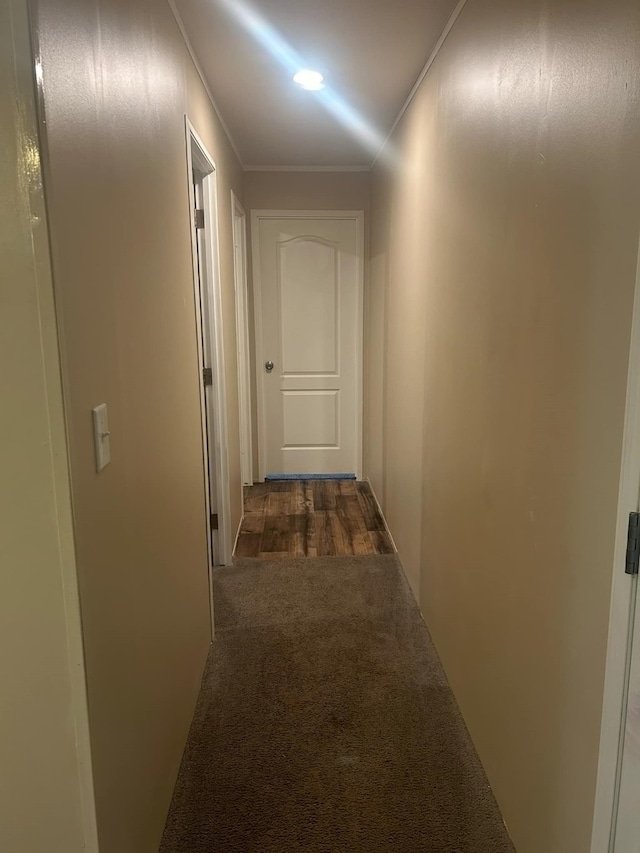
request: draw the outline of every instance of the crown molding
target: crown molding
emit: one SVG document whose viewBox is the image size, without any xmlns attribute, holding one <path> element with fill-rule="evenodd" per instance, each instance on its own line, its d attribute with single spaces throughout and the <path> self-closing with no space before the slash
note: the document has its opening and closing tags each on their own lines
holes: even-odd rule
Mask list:
<svg viewBox="0 0 640 853">
<path fill-rule="evenodd" d="M 389 142 L 402 118 L 411 103 L 449 34 L 466 4 L 468 0 L 459 0 L 448 20 L 436 44 L 420 74 L 417 79 L 391 127 L 385 139 L 372 162 L 370 168 L 372 169 Z"/>
<path fill-rule="evenodd" d="M 183 22 L 173 0 L 167 0 L 169 6 L 182 36 L 183 40 L 198 74 L 205 89 L 215 113 L 227 138 L 230 145 L 236 156 L 241 167 L 244 168 L 239 151 L 214 98 L 190 40 L 188 36 Z"/>
</svg>

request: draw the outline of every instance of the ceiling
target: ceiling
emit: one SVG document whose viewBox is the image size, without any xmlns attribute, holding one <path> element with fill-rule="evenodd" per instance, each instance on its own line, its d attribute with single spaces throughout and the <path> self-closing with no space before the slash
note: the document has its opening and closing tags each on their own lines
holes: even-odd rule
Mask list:
<svg viewBox="0 0 640 853">
<path fill-rule="evenodd" d="M 244 166 L 281 167 L 369 167 L 438 40 L 456 4 L 456 0 L 259 0 L 251 7 L 246 0 L 172 0 L 182 25 Z M 327 86 L 321 93 L 301 90 L 290 78 L 300 65 L 323 72 Z"/>
</svg>

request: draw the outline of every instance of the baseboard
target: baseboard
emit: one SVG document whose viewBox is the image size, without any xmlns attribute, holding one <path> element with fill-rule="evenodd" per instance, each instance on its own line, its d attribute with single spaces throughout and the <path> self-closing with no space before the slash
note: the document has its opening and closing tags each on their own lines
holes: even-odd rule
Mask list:
<svg viewBox="0 0 640 853">
<path fill-rule="evenodd" d="M 364 477 L 362 480 L 368 484 L 381 516 L 387 533 L 393 546 L 394 550 L 397 555 L 398 549 L 381 506 L 380 502 L 370 481 L 368 477 Z"/>
</svg>

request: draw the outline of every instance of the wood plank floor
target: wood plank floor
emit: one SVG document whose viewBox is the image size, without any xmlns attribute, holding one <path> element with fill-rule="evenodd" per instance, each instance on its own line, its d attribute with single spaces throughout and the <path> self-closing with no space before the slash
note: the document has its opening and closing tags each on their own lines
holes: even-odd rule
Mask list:
<svg viewBox="0 0 640 853">
<path fill-rule="evenodd" d="M 394 553 L 394 549 L 379 510 L 368 483 L 349 480 L 285 480 L 265 482 L 245 488 L 244 506 L 245 514 L 235 552 L 235 557 L 252 557 L 265 559 L 380 554 Z"/>
</svg>

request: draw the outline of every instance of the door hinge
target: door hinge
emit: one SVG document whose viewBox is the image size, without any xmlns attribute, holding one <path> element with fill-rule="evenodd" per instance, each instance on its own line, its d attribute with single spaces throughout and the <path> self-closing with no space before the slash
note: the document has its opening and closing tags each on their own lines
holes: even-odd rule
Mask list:
<svg viewBox="0 0 640 853">
<path fill-rule="evenodd" d="M 210 524 L 211 530 L 216 531 L 219 529 L 218 518 L 218 514 L 213 512 L 210 516 Z"/>
<path fill-rule="evenodd" d="M 196 229 L 203 229 L 205 226 L 205 213 L 204 209 L 197 209 L 197 207 L 194 211 L 194 225 Z"/>
<path fill-rule="evenodd" d="M 629 574 L 638 574 L 640 562 L 640 512 L 631 512 L 629 515 L 628 536 L 627 543 L 625 573 Z"/>
<path fill-rule="evenodd" d="M 203 383 L 205 387 L 212 386 L 213 384 L 213 373 L 211 367 L 204 367 L 202 373 Z"/>
</svg>

